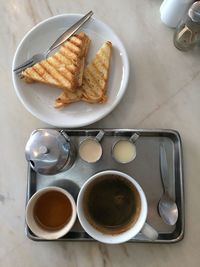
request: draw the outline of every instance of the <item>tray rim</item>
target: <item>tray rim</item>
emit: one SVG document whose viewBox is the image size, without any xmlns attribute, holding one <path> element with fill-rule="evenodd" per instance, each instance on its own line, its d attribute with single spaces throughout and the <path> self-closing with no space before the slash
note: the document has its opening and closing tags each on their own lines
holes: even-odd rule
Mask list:
<svg viewBox="0 0 200 267">
<path fill-rule="evenodd" d="M 180 185 L 181 207 L 181 230 L 179 234 L 176 238 L 166 240 L 162 239 L 158 240 L 147 240 L 131 239 L 125 243 L 142 243 L 163 244 L 176 243 L 184 239 L 185 231 L 185 201 L 184 192 L 185 194 L 184 186 L 184 182 L 183 159 L 183 155 L 182 142 L 180 134 L 177 130 L 172 129 L 154 128 L 156 129 L 151 128 L 147 129 L 143 128 L 106 128 L 102 127 L 94 128 L 69 128 L 47 127 L 37 128 L 32 131 L 44 129 L 54 129 L 59 131 L 63 130 L 69 132 L 92 132 L 102 130 L 106 132 L 134 132 L 138 133 L 140 132 L 153 133 L 157 133 L 171 134 L 175 136 L 178 141 L 179 145 L 179 157 L 180 165 L 179 163 L 180 179 Z M 48 240 L 42 239 L 36 236 L 31 234 L 25 220 L 25 233 L 28 238 L 33 241 L 40 242 L 47 242 L 49 241 L 58 242 L 99 242 L 90 237 L 86 238 L 85 237 L 61 239 L 52 240 Z M 29 190 L 31 169 L 30 164 L 28 164 L 27 171 L 27 184 L 26 195 L 25 208 L 29 199 L 28 196 L 30 195 Z"/>
</svg>

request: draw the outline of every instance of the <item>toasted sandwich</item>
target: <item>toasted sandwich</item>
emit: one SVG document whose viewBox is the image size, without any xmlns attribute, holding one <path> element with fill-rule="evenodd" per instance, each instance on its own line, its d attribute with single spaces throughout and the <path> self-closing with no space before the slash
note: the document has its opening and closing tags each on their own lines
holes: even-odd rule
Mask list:
<svg viewBox="0 0 200 267">
<path fill-rule="evenodd" d="M 67 40 L 55 54 L 42 61 L 37 63 L 31 67 L 23 71 L 21 75 L 24 80 L 29 83 L 34 82 L 39 82 L 58 87 L 68 91 L 72 92 L 78 88 L 82 83 L 83 74 L 85 63 L 85 58 L 86 58 L 90 42 L 89 36 L 82 32 L 73 36 Z"/>
<path fill-rule="evenodd" d="M 71 93 L 66 91 L 61 94 L 55 101 L 54 106 L 58 108 L 63 106 L 63 105 L 82 100 L 91 103 L 102 103 L 107 100 L 106 91 L 106 86 L 107 86 L 109 70 L 112 51 L 112 43 L 108 41 L 103 44 L 103 45 L 98 51 L 90 64 L 86 66 L 83 75 L 83 81 L 82 86 L 78 88 L 75 92 Z"/>
<path fill-rule="evenodd" d="M 103 44 L 103 45 L 98 51 L 91 63 L 86 67 L 84 72 L 83 79 L 82 89 L 83 93 L 82 100 L 87 102 L 96 103 L 100 103 L 105 102 L 107 98 L 106 93 L 106 88 L 108 80 L 109 69 L 112 50 L 112 43 L 108 41 Z"/>
</svg>

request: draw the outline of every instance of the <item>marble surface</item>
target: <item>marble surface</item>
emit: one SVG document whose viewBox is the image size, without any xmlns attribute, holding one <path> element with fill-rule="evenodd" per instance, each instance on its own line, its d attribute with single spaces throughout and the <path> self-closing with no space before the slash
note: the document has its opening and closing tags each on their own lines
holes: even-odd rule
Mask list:
<svg viewBox="0 0 200 267">
<path fill-rule="evenodd" d="M 8 267 L 13 266 L 35 266 L 39 267 L 66 266 L 138 266 L 163 266 L 188 266 L 193 267 L 200 266 L 200 259 L 199 255 L 200 247 L 200 192 L 200 166 L 199 162 L 200 156 L 200 92 L 199 88 L 200 80 L 200 50 L 183 53 L 177 50 L 173 45 L 172 39 L 174 31 L 161 23 L 159 12 L 160 0 L 143 1 L 129 0 L 124 1 L 116 0 L 86 1 L 20 0 L 1 0 L 0 19 L 0 59 L 0 83 L 1 87 L 0 94 L 1 149 L 0 158 L 1 165 L 0 176 L 0 266 Z M 37 243 L 27 239 L 24 233 L 24 216 L 26 185 L 26 164 L 24 156 L 24 147 L 31 131 L 36 128 L 48 126 L 35 118 L 22 106 L 14 92 L 11 77 L 11 64 L 16 47 L 25 33 L 42 20 L 57 14 L 68 13 L 85 13 L 89 10 L 93 10 L 96 16 L 113 28 L 123 41 L 129 56 L 131 67 L 131 74 L 126 94 L 115 110 L 108 116 L 90 127 L 146 128 L 170 128 L 178 130 L 182 136 L 184 161 L 186 226 L 185 237 L 180 243 L 159 245 L 153 244 L 138 244 L 108 245 L 97 243 L 66 243 L 53 242 Z"/>
</svg>

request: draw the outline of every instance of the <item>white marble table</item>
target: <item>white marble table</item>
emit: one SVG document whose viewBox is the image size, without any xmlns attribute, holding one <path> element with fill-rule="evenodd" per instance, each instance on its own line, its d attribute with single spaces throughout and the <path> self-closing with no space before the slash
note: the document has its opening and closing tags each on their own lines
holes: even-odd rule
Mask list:
<svg viewBox="0 0 200 267">
<path fill-rule="evenodd" d="M 0 173 L 0 266 L 4 267 L 17 266 L 57 267 L 62 266 L 116 266 L 149 266 L 188 266 L 193 267 L 200 266 L 200 176 L 200 122 L 200 50 L 196 52 L 182 53 L 175 48 L 172 41 L 173 31 L 161 23 L 159 15 L 160 0 L 145 1 L 129 0 L 124 1 L 116 0 L 86 1 L 43 0 L 39 1 L 11 0 L 5 1 L 1 0 L 0 19 L 0 81 L 1 86 L 0 95 L 1 148 L 0 159 L 1 164 Z M 108 116 L 91 127 L 147 128 L 170 128 L 178 130 L 181 135 L 183 143 L 186 204 L 186 231 L 185 238 L 179 243 L 166 245 L 144 244 L 126 244 L 113 246 L 96 243 L 64 243 L 54 242 L 38 243 L 28 240 L 24 233 L 24 213 L 26 186 L 26 163 L 24 157 L 24 146 L 31 131 L 35 128 L 48 126 L 35 118 L 25 110 L 17 98 L 14 91 L 11 78 L 11 65 L 14 52 L 19 42 L 26 32 L 39 22 L 53 15 L 71 12 L 76 13 L 85 13 L 89 10 L 93 10 L 96 16 L 112 27 L 122 40 L 128 52 L 131 65 L 131 75 L 126 94 L 115 110 Z"/>
</svg>

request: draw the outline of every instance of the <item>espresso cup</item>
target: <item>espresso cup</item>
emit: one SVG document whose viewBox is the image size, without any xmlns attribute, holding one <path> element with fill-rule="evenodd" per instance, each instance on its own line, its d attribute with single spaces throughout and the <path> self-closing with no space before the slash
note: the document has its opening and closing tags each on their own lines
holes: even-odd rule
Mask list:
<svg viewBox="0 0 200 267">
<path fill-rule="evenodd" d="M 28 226 L 35 235 L 41 238 L 49 240 L 57 239 L 63 236 L 68 233 L 74 224 L 76 219 L 76 205 L 74 200 L 70 193 L 63 189 L 55 186 L 51 186 L 38 190 L 30 199 L 27 204 L 26 209 L 26 221 Z"/>
<path fill-rule="evenodd" d="M 147 201 L 144 192 L 138 182 L 130 176 L 121 172 L 113 170 L 109 170 L 101 172 L 94 175 L 85 182 L 79 193 L 77 201 L 77 211 L 79 220 L 82 226 L 87 233 L 96 240 L 104 243 L 113 244 L 123 243 L 135 237 L 140 232 L 144 234 L 148 239 L 153 240 L 157 239 L 158 235 L 157 231 L 148 224 L 146 222 L 148 209 L 147 206 Z"/>
</svg>

